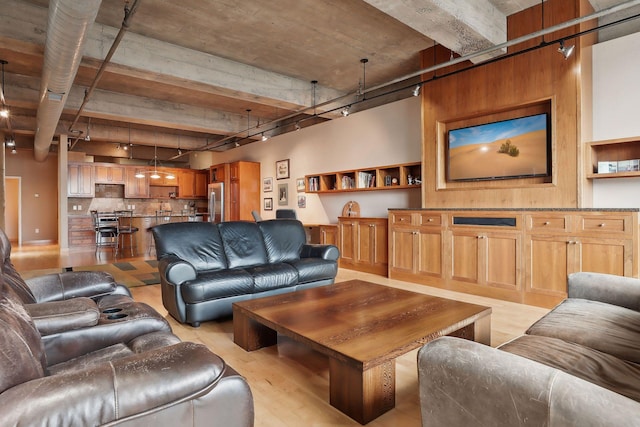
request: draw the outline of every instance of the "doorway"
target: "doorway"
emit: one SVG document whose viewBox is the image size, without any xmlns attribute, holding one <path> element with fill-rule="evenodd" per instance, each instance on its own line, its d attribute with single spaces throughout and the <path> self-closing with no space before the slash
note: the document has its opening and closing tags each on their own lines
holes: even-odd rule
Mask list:
<svg viewBox="0 0 640 427">
<path fill-rule="evenodd" d="M 21 213 L 21 177 L 7 177 L 5 179 L 5 232 L 11 243 L 20 246 L 22 242 L 22 236 L 20 223 Z"/>
</svg>

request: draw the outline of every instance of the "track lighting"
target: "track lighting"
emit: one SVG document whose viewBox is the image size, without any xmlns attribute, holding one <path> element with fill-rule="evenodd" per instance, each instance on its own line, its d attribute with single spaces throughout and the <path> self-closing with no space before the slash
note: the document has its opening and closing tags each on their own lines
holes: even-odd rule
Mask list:
<svg viewBox="0 0 640 427">
<path fill-rule="evenodd" d="M 235 147 L 237 148 L 240 147 L 240 144 L 237 140 L 235 143 Z"/>
<path fill-rule="evenodd" d="M 4 107 L 1 111 L 0 109 L 0 117 L 4 118 L 8 118 L 9 116 L 9 110 L 5 108 Z"/>
<path fill-rule="evenodd" d="M 295 125 L 295 130 L 298 131 L 299 131 L 301 127 L 300 126 L 299 122 L 296 122 Z"/>
<path fill-rule="evenodd" d="M 5 145 L 8 147 L 15 147 L 16 144 L 14 139 L 13 138 L 9 138 L 5 141 Z"/>
<path fill-rule="evenodd" d="M 11 151 L 11 154 L 17 154 L 17 151 L 15 147 L 13 147 Z"/>
<path fill-rule="evenodd" d="M 566 47 L 564 44 L 564 40 L 560 40 L 560 46 L 557 50 L 563 55 L 565 60 L 567 60 L 572 54 L 575 48 L 575 45 L 570 45 L 572 46 Z"/>
<path fill-rule="evenodd" d="M 421 85 L 418 85 L 413 89 L 412 94 L 415 97 L 419 96 L 421 88 Z"/>
<path fill-rule="evenodd" d="M 347 117 L 350 113 L 350 110 L 351 106 L 349 105 L 347 106 L 346 106 L 342 109 L 341 113 L 343 117 Z"/>
<path fill-rule="evenodd" d="M 262 134 L 261 141 L 264 142 L 266 142 L 269 138 L 268 136 L 263 133 Z"/>
<path fill-rule="evenodd" d="M 4 118 L 8 118 L 9 116 L 9 111 L 6 105 L 5 104 L 5 96 L 4 92 L 5 88 L 5 83 L 4 79 L 5 75 L 5 70 L 4 66 L 9 63 L 5 60 L 0 60 L 2 75 L 1 75 L 0 98 L 2 101 L 2 107 L 0 110 L 0 117 Z"/>
</svg>

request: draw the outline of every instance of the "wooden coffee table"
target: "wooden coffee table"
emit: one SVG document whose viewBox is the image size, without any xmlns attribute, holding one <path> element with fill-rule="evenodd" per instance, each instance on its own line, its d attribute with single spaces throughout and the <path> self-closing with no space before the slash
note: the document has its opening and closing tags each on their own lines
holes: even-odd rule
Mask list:
<svg viewBox="0 0 640 427">
<path fill-rule="evenodd" d="M 395 406 L 395 359 L 400 356 L 440 336 L 451 335 L 490 344 L 490 318 L 492 308 L 412 292 L 358 280 L 341 283 L 240 302 L 233 304 L 234 342 L 246 350 L 251 351 L 277 343 L 277 333 L 281 333 L 328 356 L 330 369 L 330 401 L 332 405 L 362 424 L 366 424 Z"/>
</svg>

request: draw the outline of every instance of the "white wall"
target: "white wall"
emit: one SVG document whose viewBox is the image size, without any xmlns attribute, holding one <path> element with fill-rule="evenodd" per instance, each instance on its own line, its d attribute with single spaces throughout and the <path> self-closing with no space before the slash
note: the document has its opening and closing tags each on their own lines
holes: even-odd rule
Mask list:
<svg viewBox="0 0 640 427">
<path fill-rule="evenodd" d="M 602 140 L 629 137 L 640 137 L 640 118 L 638 114 L 638 100 L 640 96 L 640 58 L 638 47 L 640 43 L 640 32 L 593 46 L 593 140 Z M 619 208 L 640 208 L 640 178 L 620 178 L 594 180 L 593 189 L 593 207 L 598 208 L 614 207 Z"/>
<path fill-rule="evenodd" d="M 421 157 L 421 109 L 419 97 L 411 97 L 404 100 L 367 110 L 272 138 L 264 143 L 258 142 L 212 155 L 212 164 L 244 160 L 261 162 L 261 177 L 273 177 L 274 192 L 261 194 L 261 199 L 273 197 L 274 211 L 261 211 L 262 218 L 274 218 L 276 208 L 295 208 L 299 218 L 306 224 L 323 223 L 335 223 L 347 201 L 357 201 L 361 208 L 361 217 L 387 217 L 387 208 L 417 208 L 421 206 L 419 189 L 340 193 L 334 194 L 305 194 L 296 192 L 296 179 L 313 174 L 420 161 Z M 290 159 L 290 179 L 275 180 L 275 161 Z M 277 199 L 278 184 L 288 184 L 289 190 L 288 206 L 278 206 Z M 297 208 L 297 197 L 300 193 L 306 195 L 306 209 Z"/>
</svg>

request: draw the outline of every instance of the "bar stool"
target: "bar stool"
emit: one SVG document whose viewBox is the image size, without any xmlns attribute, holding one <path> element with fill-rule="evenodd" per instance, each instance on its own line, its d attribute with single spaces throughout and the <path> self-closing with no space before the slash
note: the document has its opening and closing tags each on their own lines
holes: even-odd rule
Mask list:
<svg viewBox="0 0 640 427">
<path fill-rule="evenodd" d="M 120 210 L 114 212 L 118 220 L 118 236 L 124 238 L 127 234 L 129 237 L 129 246 L 132 258 L 134 255 L 134 234 L 139 231 L 139 228 L 133 226 L 133 221 L 132 216 L 133 212 L 130 210 Z M 124 244 L 121 238 L 122 245 L 123 250 L 124 248 Z M 137 252 L 137 242 L 136 244 L 136 254 Z"/>
<path fill-rule="evenodd" d="M 117 257 L 118 253 L 119 232 L 118 227 L 118 220 L 116 216 L 113 212 L 105 212 L 91 211 L 92 219 L 95 232 L 96 256 L 98 255 L 98 250 L 101 248 L 112 248 L 114 253 L 114 257 Z"/>
<path fill-rule="evenodd" d="M 167 223 L 171 221 L 171 217 L 172 211 L 170 210 L 156 210 L 155 213 L 155 222 L 152 226 L 147 228 L 146 230 L 148 234 L 148 247 L 147 251 L 148 255 L 151 255 L 151 250 L 155 250 L 155 246 L 153 237 L 151 231 L 153 226 L 164 223 Z"/>
</svg>

